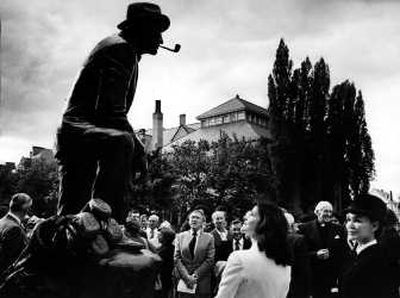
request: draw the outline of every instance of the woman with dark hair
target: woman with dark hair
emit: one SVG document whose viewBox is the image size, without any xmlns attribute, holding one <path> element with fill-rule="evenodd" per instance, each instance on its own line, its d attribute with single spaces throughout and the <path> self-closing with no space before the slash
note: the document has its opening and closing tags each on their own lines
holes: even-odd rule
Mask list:
<svg viewBox="0 0 400 298">
<path fill-rule="evenodd" d="M 262 298 L 266 297 L 273 298 L 286 298 L 289 288 L 291 267 L 289 266 L 291 255 L 287 240 L 287 235 L 288 231 L 286 219 L 281 209 L 274 204 L 263 201 L 259 201 L 252 211 L 246 215 L 245 228 L 246 235 L 250 236 L 252 243 L 252 247 L 248 250 L 235 251 L 230 256 L 222 276 L 217 298 L 243 297 Z"/>
<path fill-rule="evenodd" d="M 342 273 L 340 284 L 341 297 L 346 298 L 399 298 L 397 277 L 392 268 L 390 259 L 380 237 L 384 225 L 387 209 L 385 203 L 379 198 L 373 195 L 368 194 L 364 194 L 356 197 L 346 211 L 346 226 L 348 239 L 356 243 L 353 254 L 349 258 Z"/>
<path fill-rule="evenodd" d="M 172 296 L 172 273 L 174 266 L 174 247 L 173 242 L 175 238 L 175 233 L 170 227 L 164 227 L 159 230 L 158 239 L 161 244 L 161 246 L 158 253 L 162 260 L 162 265 L 160 269 L 159 278 L 160 283 L 161 281 L 161 287 L 158 291 L 156 297 L 167 298 Z"/>
</svg>

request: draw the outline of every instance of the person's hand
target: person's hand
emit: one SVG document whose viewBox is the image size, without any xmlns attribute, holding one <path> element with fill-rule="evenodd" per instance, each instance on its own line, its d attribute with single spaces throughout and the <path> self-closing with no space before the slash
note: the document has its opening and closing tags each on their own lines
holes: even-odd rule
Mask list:
<svg viewBox="0 0 400 298">
<path fill-rule="evenodd" d="M 329 258 L 330 257 L 329 250 L 330 249 L 320 249 L 319 251 L 318 249 L 316 256 L 317 254 L 317 258 L 321 260 L 325 260 Z"/>
<path fill-rule="evenodd" d="M 197 277 L 196 277 L 193 275 L 189 275 L 187 279 L 186 283 L 188 287 L 188 288 L 192 289 L 197 282 Z"/>
</svg>

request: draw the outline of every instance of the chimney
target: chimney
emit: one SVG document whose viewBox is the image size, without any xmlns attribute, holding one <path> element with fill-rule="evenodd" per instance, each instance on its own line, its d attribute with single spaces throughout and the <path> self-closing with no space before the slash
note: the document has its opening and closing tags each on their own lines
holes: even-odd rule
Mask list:
<svg viewBox="0 0 400 298">
<path fill-rule="evenodd" d="M 186 125 L 186 114 L 180 114 L 179 117 L 179 122 L 180 126 L 185 125 Z"/>
<path fill-rule="evenodd" d="M 152 131 L 153 137 L 152 135 L 154 147 L 152 148 L 155 150 L 162 147 L 163 145 L 163 115 L 161 111 L 161 100 L 156 100 L 155 111 L 153 114 L 153 133 Z"/>
</svg>

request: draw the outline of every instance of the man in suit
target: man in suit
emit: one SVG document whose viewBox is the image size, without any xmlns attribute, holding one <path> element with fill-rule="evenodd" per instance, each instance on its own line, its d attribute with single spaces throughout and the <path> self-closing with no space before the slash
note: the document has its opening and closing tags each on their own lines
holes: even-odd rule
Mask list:
<svg viewBox="0 0 400 298">
<path fill-rule="evenodd" d="M 214 238 L 215 250 L 215 262 L 223 261 L 227 261 L 229 256 L 232 251 L 232 247 L 230 239 L 231 237 L 228 230 L 226 229 L 227 225 L 226 216 L 225 212 L 217 210 L 212 214 L 212 218 L 213 224 L 215 228 L 210 232 Z"/>
<path fill-rule="evenodd" d="M 231 237 L 229 237 L 231 244 L 232 251 L 248 249 L 251 247 L 251 241 L 245 237 L 244 236 L 242 232 L 242 222 L 238 219 L 236 219 L 232 221 L 230 229 L 230 233 Z"/>
<path fill-rule="evenodd" d="M 308 248 L 308 252 L 310 257 L 312 277 L 312 293 L 314 298 L 325 298 L 330 296 L 332 291 L 337 287 L 337 281 L 340 269 L 342 265 L 347 243 L 343 227 L 332 223 L 331 220 L 333 208 L 330 202 L 324 201 L 320 201 L 316 206 L 314 211 L 317 219 L 311 221 L 299 226 L 299 231 L 305 238 Z"/>
<path fill-rule="evenodd" d="M 32 200 L 29 195 L 22 193 L 16 193 L 11 199 L 9 206 L 9 212 L 4 217 L 0 219 L 0 273 L 2 273 L 16 260 L 27 244 L 27 237 L 23 227 L 22 222 L 32 204 Z"/>
<path fill-rule="evenodd" d="M 143 145 L 136 136 L 128 120 L 127 116 L 132 104 L 137 84 L 138 72 L 138 64 L 143 54 L 156 55 L 159 47 L 163 42 L 162 33 L 170 27 L 170 20 L 166 15 L 162 14 L 159 6 L 152 3 L 131 3 L 128 7 L 126 19 L 116 27 L 121 31 L 100 41 L 92 51 L 83 66 L 69 99 L 67 108 L 62 117 L 62 122 L 57 134 L 57 152 L 56 156 L 60 165 L 61 180 L 58 213 L 62 215 L 78 213 L 92 197 L 103 199 L 111 206 L 114 218 L 121 223 L 125 221 L 128 208 L 127 204 L 132 190 L 132 182 L 135 172 L 144 172 L 146 168 L 146 162 Z"/>
<path fill-rule="evenodd" d="M 154 249 L 157 250 L 161 245 L 158 239 L 158 235 L 159 233 L 158 229 L 159 223 L 159 217 L 156 215 L 154 214 L 150 216 L 148 220 L 148 226 L 146 230 L 147 239 Z"/>
<path fill-rule="evenodd" d="M 295 220 L 292 214 L 284 211 L 284 214 L 288 223 L 288 242 L 293 256 L 290 285 L 289 292 L 287 298 L 306 298 L 310 297 L 311 291 L 311 278 L 310 259 L 306 242 L 304 236 L 299 234 L 295 230 Z"/>
<path fill-rule="evenodd" d="M 180 280 L 179 282 L 185 284 L 188 289 L 195 289 L 193 294 L 183 292 L 179 292 L 180 288 L 178 282 L 178 289 L 179 297 L 211 297 L 212 293 L 211 288 L 211 282 L 212 270 L 214 262 L 215 253 L 214 242 L 214 238 L 208 233 L 203 232 L 202 227 L 205 220 L 204 213 L 199 210 L 193 210 L 189 216 L 189 223 L 190 229 L 177 235 L 176 240 L 174 256 L 175 270 Z"/>
</svg>

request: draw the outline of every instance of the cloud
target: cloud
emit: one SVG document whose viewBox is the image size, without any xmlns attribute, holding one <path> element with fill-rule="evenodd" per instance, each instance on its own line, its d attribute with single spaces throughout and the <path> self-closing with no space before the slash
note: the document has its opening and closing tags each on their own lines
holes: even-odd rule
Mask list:
<svg viewBox="0 0 400 298">
<path fill-rule="evenodd" d="M 267 104 L 266 79 L 272 68 L 276 48 L 281 37 L 285 38 L 296 66 L 308 55 L 314 62 L 322 55 L 330 66 L 333 84 L 349 78 L 362 90 L 366 103 L 368 121 L 377 157 L 378 180 L 396 188 L 400 177 L 399 154 L 394 152 L 397 144 L 400 124 L 395 113 L 400 109 L 397 98 L 400 93 L 400 72 L 398 68 L 400 57 L 400 22 L 397 17 L 400 6 L 398 1 L 358 0 L 351 1 L 289 0 L 274 1 L 212 0 L 203 1 L 193 0 L 157 0 L 164 12 L 170 16 L 172 21 L 171 28 L 164 35 L 165 44 L 182 43 L 182 51 L 177 55 L 161 51 L 156 57 L 143 57 L 136 96 L 129 117 L 135 128 L 151 127 L 151 115 L 154 109 L 154 100 L 161 99 L 164 113 L 164 122 L 166 127 L 177 125 L 179 113 L 187 113 L 188 122 L 196 121 L 196 116 L 239 93 L 244 98 L 263 106 Z M 22 0 L 0 0 L 0 17 L 2 21 L 2 67 L 3 81 L 1 115 L 2 136 L 0 140 L 10 154 L 16 147 L 30 144 L 52 146 L 55 131 L 76 76 L 84 59 L 96 42 L 115 31 L 115 26 L 124 18 L 129 1 L 93 0 L 43 0 L 28 4 Z"/>
</svg>

